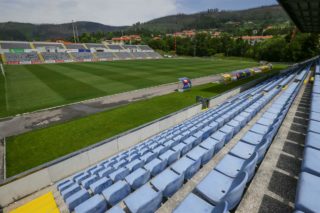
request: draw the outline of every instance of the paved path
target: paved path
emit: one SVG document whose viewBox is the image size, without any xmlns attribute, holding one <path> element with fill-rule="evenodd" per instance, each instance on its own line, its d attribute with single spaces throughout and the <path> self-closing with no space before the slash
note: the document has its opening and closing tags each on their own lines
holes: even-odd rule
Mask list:
<svg viewBox="0 0 320 213">
<path fill-rule="evenodd" d="M 7 118 L 0 121 L 0 138 L 21 134 L 38 128 L 42 128 L 53 124 L 62 123 L 72 119 L 79 118 L 92 114 L 100 112 L 135 101 L 141 100 L 174 92 L 178 87 L 178 83 L 172 83 L 133 91 L 131 91 L 122 93 L 84 101 L 71 104 L 38 111 Z M 194 86 L 208 83 L 220 80 L 221 79 L 220 75 L 215 75 L 211 76 L 203 77 L 192 80 Z"/>
</svg>

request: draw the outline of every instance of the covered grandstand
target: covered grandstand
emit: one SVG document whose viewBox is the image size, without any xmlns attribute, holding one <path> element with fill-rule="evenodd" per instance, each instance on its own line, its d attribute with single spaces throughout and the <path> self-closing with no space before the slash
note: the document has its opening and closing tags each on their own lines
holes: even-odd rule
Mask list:
<svg viewBox="0 0 320 213">
<path fill-rule="evenodd" d="M 5 64 L 28 64 L 51 63 L 78 62 L 121 60 L 148 59 L 159 59 L 163 57 L 146 45 L 118 45 L 98 43 L 70 43 L 46 42 L 32 42 L 0 41 L 0 51 L 2 62 Z"/>
</svg>

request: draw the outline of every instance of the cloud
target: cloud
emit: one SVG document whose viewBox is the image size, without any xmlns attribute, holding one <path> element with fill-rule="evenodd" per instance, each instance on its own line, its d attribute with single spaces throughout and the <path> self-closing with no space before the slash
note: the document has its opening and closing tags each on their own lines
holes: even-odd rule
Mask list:
<svg viewBox="0 0 320 213">
<path fill-rule="evenodd" d="M 130 25 L 139 21 L 142 22 L 163 16 L 177 13 L 176 0 L 48 0 L 0 0 L 0 22 L 10 21 L 14 21 L 36 23 L 61 23 L 70 22 L 71 20 L 84 21 L 93 21 L 105 24 L 118 26 L 123 25 Z"/>
</svg>

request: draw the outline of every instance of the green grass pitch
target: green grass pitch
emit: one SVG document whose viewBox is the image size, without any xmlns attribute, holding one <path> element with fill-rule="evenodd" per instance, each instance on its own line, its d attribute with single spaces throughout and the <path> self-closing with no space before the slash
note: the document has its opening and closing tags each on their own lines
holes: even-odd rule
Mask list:
<svg viewBox="0 0 320 213">
<path fill-rule="evenodd" d="M 122 61 L 91 63 L 80 63 L 60 64 L 5 66 L 6 76 L 6 84 L 5 86 L 3 75 L 0 76 L 0 117 L 4 117 L 17 114 L 84 100 L 118 93 L 172 82 L 176 82 L 178 77 L 186 77 L 193 78 L 215 74 L 255 66 L 257 62 L 239 59 L 211 59 L 189 58 L 187 59 L 138 60 L 136 61 Z"/>
</svg>

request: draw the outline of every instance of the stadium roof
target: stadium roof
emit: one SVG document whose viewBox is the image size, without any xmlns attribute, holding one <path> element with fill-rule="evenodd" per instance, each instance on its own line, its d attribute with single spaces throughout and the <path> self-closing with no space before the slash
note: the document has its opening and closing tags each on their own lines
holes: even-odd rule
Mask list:
<svg viewBox="0 0 320 213">
<path fill-rule="evenodd" d="M 278 1 L 286 11 L 290 17 L 296 25 L 302 32 L 319 33 L 320 33 L 320 0 L 278 0 Z"/>
</svg>

